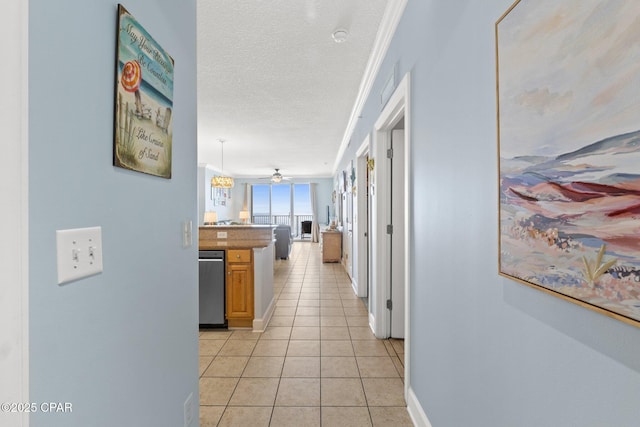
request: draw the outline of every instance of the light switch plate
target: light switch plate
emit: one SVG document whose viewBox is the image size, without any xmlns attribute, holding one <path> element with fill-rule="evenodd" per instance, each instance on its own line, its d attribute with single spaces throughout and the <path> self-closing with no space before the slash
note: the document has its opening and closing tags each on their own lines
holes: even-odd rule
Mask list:
<svg viewBox="0 0 640 427">
<path fill-rule="evenodd" d="M 192 230 L 193 228 L 192 222 L 191 220 L 187 220 L 182 223 L 182 246 L 183 248 L 187 248 L 192 246 L 193 234 Z"/>
<path fill-rule="evenodd" d="M 56 230 L 57 259 L 58 277 L 58 284 L 62 284 L 82 278 L 97 274 L 103 271 L 101 226 L 85 228 L 62 230 Z"/>
</svg>

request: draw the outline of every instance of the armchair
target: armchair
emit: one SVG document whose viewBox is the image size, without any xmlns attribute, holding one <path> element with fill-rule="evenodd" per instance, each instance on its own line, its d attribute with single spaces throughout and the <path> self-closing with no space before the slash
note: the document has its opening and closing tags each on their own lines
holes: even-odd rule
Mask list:
<svg viewBox="0 0 640 427">
<path fill-rule="evenodd" d="M 275 259 L 288 259 L 291 249 L 292 240 L 291 235 L 291 227 L 288 225 L 278 225 L 274 231 L 274 235 L 276 240 L 275 245 Z"/>
</svg>

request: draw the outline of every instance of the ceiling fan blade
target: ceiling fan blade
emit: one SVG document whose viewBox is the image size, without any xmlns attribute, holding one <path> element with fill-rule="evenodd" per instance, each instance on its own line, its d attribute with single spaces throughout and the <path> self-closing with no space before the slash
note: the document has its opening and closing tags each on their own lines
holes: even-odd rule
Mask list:
<svg viewBox="0 0 640 427">
<path fill-rule="evenodd" d="M 279 171 L 281 169 L 277 168 L 276 168 L 274 173 L 272 175 L 265 177 L 260 177 L 256 179 L 263 180 L 269 180 L 273 183 L 279 183 L 286 180 L 286 181 L 290 181 L 292 177 L 287 177 L 282 175 Z"/>
</svg>

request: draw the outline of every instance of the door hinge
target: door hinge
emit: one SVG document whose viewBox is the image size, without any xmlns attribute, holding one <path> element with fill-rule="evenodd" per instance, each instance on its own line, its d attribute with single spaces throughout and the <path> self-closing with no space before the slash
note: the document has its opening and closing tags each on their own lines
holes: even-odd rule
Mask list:
<svg viewBox="0 0 640 427">
<path fill-rule="evenodd" d="M 393 234 L 393 226 L 394 225 L 391 224 L 387 225 L 387 234 Z"/>
<path fill-rule="evenodd" d="M 387 150 L 387 154 L 386 154 L 388 159 L 392 159 L 393 157 L 393 150 L 394 149 L 390 148 Z"/>
<path fill-rule="evenodd" d="M 388 310 L 392 310 L 392 301 L 393 300 L 389 299 L 386 301 L 386 305 Z"/>
</svg>

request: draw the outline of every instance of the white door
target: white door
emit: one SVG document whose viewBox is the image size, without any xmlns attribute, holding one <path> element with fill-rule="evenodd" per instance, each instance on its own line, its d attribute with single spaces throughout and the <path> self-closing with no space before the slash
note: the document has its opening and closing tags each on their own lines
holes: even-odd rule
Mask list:
<svg viewBox="0 0 640 427">
<path fill-rule="evenodd" d="M 353 200 L 351 192 L 347 192 L 342 196 L 344 197 L 345 211 L 345 219 L 343 235 L 343 264 L 351 280 L 353 277 L 352 261 L 353 257 L 352 237 L 353 227 Z"/>
<path fill-rule="evenodd" d="M 366 239 L 366 252 L 367 262 L 366 266 L 367 276 L 367 292 L 369 311 L 371 314 L 377 313 L 377 308 L 373 306 L 371 298 L 373 294 L 372 290 L 374 273 L 374 265 L 373 261 L 374 257 L 374 249 L 372 246 L 373 229 L 375 225 L 373 221 L 374 203 L 373 203 L 375 191 L 375 187 L 373 183 L 371 171 L 367 165 L 366 178 L 366 188 L 367 192 L 366 201 L 366 211 L 367 223 L 366 228 L 367 232 Z M 367 154 L 366 158 L 369 162 L 369 157 Z"/>
<path fill-rule="evenodd" d="M 368 169 L 367 164 L 369 143 L 368 138 L 357 153 L 356 172 L 356 189 L 354 195 L 354 221 L 353 234 L 354 250 L 352 259 L 354 263 L 353 268 L 357 286 L 355 290 L 358 297 L 368 297 L 368 283 L 369 279 L 368 268 L 368 237 L 369 233 L 368 226 L 368 194 L 369 190 L 368 185 Z"/>
<path fill-rule="evenodd" d="M 347 194 L 348 204 L 349 217 L 348 232 L 348 239 L 347 243 L 349 248 L 349 255 L 347 264 L 347 268 L 350 278 L 354 277 L 353 261 L 356 256 L 356 251 L 353 244 L 354 217 L 353 202 L 353 196 L 352 192 Z"/>
<path fill-rule="evenodd" d="M 359 220 L 358 213 L 358 204 L 356 187 L 354 185 L 354 190 L 352 194 L 352 225 L 351 240 L 352 258 L 351 256 L 352 285 L 357 296 L 359 293 L 359 280 L 360 274 L 358 261 L 359 259 L 359 250 L 360 250 L 358 238 L 358 224 Z"/>
<path fill-rule="evenodd" d="M 405 319 L 404 294 L 405 290 L 404 263 L 405 256 L 404 247 L 405 226 L 404 221 L 405 192 L 404 177 L 404 130 L 392 130 L 390 144 L 390 180 L 389 187 L 391 191 L 391 202 L 390 223 L 392 227 L 390 235 L 390 288 L 389 292 L 390 298 L 390 332 L 392 338 L 404 338 L 404 323 Z"/>
</svg>

